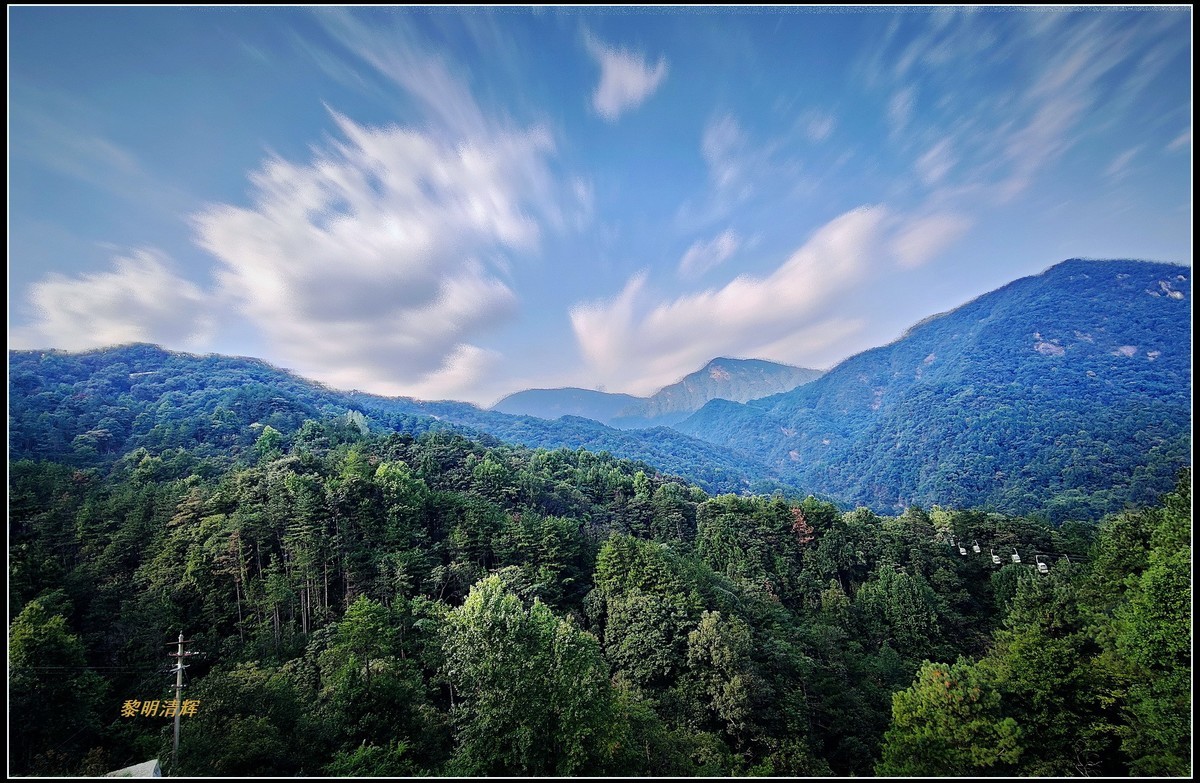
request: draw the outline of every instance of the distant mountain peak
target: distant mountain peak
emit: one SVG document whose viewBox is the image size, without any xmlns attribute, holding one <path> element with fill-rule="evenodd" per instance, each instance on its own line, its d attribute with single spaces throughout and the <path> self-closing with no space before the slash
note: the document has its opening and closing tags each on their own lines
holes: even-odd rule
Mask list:
<svg viewBox="0 0 1200 783">
<path fill-rule="evenodd" d="M 567 415 L 578 416 L 625 429 L 670 425 L 682 419 L 713 399 L 725 399 L 742 402 L 789 390 L 820 376 L 821 372 L 758 359 L 738 359 L 718 357 L 709 361 L 705 366 L 646 398 L 575 388 L 524 390 L 507 396 L 492 407 L 494 411 L 552 419 Z"/>
<path fill-rule="evenodd" d="M 643 422 L 670 424 L 681 420 L 710 401 L 718 399 L 743 402 L 791 390 L 821 376 L 821 371 L 796 367 L 759 359 L 737 359 L 718 357 L 708 362 L 703 368 L 660 390 L 642 403 L 633 406 L 612 423 L 622 426 L 647 426 Z"/>
</svg>

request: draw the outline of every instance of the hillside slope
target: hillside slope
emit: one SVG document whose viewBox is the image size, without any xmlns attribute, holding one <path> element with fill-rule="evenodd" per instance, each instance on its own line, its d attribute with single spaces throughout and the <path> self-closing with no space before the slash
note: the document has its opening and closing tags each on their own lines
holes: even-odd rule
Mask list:
<svg viewBox="0 0 1200 783">
<path fill-rule="evenodd" d="M 755 456 L 799 484 L 881 510 L 898 510 L 909 504 L 988 505 L 1013 513 L 1045 508 L 1052 517 L 1093 516 L 1131 502 L 1148 502 L 1171 487 L 1178 467 L 1190 463 L 1190 364 L 1191 268 L 1148 262 L 1071 260 L 985 295 L 957 309 L 922 321 L 894 343 L 851 357 L 818 380 L 789 392 L 742 405 L 712 402 L 676 427 L 681 431 Z"/>
<path fill-rule="evenodd" d="M 10 350 L 10 459 L 47 459 L 79 465 L 100 465 L 141 447 L 155 454 L 172 448 L 200 449 L 215 456 L 233 456 L 253 446 L 267 425 L 285 434 L 299 429 L 306 420 L 345 417 L 359 427 L 417 435 L 430 430 L 450 430 L 476 438 L 488 436 L 510 443 L 531 447 L 585 449 L 648 462 L 654 469 L 689 479 L 710 492 L 783 489 L 770 472 L 749 458 L 672 430 L 620 431 L 585 418 L 567 417 L 557 421 L 485 411 L 467 403 L 449 401 L 429 402 L 334 390 L 255 359 L 170 352 L 152 345 L 139 344 L 79 353 Z"/>
</svg>

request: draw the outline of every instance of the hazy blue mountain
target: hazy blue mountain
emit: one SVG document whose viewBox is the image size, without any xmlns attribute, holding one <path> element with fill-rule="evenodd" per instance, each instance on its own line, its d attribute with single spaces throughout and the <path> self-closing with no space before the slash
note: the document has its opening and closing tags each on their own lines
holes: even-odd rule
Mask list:
<svg viewBox="0 0 1200 783">
<path fill-rule="evenodd" d="M 1129 502 L 1149 502 L 1171 488 L 1177 468 L 1190 463 L 1191 329 L 1191 268 L 1150 262 L 1071 260 L 985 295 L 950 312 L 923 320 L 892 344 L 851 357 L 814 382 L 782 394 L 742 404 L 713 401 L 676 427 L 681 431 L 758 458 L 800 486 L 816 488 L 847 501 L 893 511 L 910 504 L 989 506 L 1008 511 L 1046 510 L 1054 517 L 1094 515 Z"/>
<path fill-rule="evenodd" d="M 669 425 L 679 422 L 711 400 L 717 399 L 743 402 L 790 390 L 820 377 L 822 371 L 797 367 L 756 359 L 715 358 L 703 368 L 660 390 L 649 398 L 628 407 L 608 423 L 624 428 L 652 425 Z"/>
<path fill-rule="evenodd" d="M 743 402 L 789 390 L 821 376 L 821 372 L 762 360 L 717 358 L 712 360 L 703 368 L 645 398 L 575 388 L 526 390 L 509 395 L 492 407 L 493 411 L 551 419 L 566 415 L 587 418 L 622 429 L 644 428 L 671 425 L 682 420 L 712 399 L 722 399 Z"/>
<path fill-rule="evenodd" d="M 558 389 L 529 389 L 509 395 L 492 406 L 492 410 L 507 414 L 535 416 L 546 419 L 556 419 L 565 415 L 584 417 L 606 423 L 631 406 L 644 401 L 645 399 L 625 394 L 616 394 L 584 389 L 567 387 Z"/>
</svg>

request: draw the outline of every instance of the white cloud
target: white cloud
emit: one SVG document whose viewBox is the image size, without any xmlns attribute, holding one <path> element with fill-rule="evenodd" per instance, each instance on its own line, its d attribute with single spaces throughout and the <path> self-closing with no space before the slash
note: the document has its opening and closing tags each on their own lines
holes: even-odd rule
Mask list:
<svg viewBox="0 0 1200 783">
<path fill-rule="evenodd" d="M 1191 145 L 1191 128 L 1189 127 L 1167 145 L 1166 150 L 1172 152 L 1177 151 Z"/>
<path fill-rule="evenodd" d="M 723 115 L 710 121 L 704 131 L 701 146 L 702 155 L 708 166 L 710 175 L 718 189 L 732 188 L 743 176 L 743 166 L 738 159 L 738 152 L 745 144 L 745 138 L 735 118 L 730 115 Z"/>
<path fill-rule="evenodd" d="M 817 111 L 812 111 L 805 116 L 803 121 L 804 133 L 810 142 L 819 143 L 829 138 L 836 126 L 836 118 L 833 114 Z"/>
<path fill-rule="evenodd" d="M 316 17 L 332 38 L 414 102 L 422 120 L 402 126 L 367 127 L 331 111 L 340 133 L 314 150 L 307 162 L 271 158 L 251 175 L 251 205 L 212 205 L 194 218 L 199 243 L 220 261 L 219 283 L 223 292 L 263 334 L 280 360 L 304 374 L 342 388 L 357 387 L 380 393 L 481 400 L 495 391 L 504 358 L 483 344 L 517 313 L 518 298 L 510 283 L 514 261 L 540 251 L 544 232 L 583 227 L 590 219 L 593 199 L 591 183 L 554 169 L 555 142 L 545 127 L 519 128 L 482 110 L 456 65 L 433 51 L 407 17 L 395 14 L 383 25 L 363 21 L 351 11 L 335 10 Z"/>
<path fill-rule="evenodd" d="M 1007 15 L 958 13 L 939 18 L 923 15 L 906 16 L 897 23 L 907 36 L 890 27 L 868 59 L 867 77 L 879 83 L 890 141 L 904 152 L 919 143 L 912 160 L 925 184 L 940 191 L 933 196 L 942 201 L 970 191 L 974 204 L 956 203 L 956 209 L 993 208 L 1025 192 L 1085 139 L 1112 138 L 1134 123 L 1144 127 L 1147 116 L 1161 116 L 1165 108 L 1158 98 L 1187 42 L 1187 37 L 1164 32 L 1179 30 L 1180 15 L 1167 13 L 1038 12 Z M 1095 161 L 1093 166 L 1102 173 L 1116 152 L 1109 152 L 1109 158 Z M 950 192 L 947 180 L 953 178 L 955 190 Z"/>
<path fill-rule="evenodd" d="M 711 202 L 708 212 L 715 216 L 725 215 L 733 206 L 756 195 L 756 187 L 766 185 L 769 189 L 771 182 L 780 180 L 782 163 L 777 160 L 778 141 L 753 147 L 736 118 L 728 114 L 713 117 L 706 125 L 701 139 L 701 153 L 706 164 L 713 189 L 709 197 Z"/>
<path fill-rule="evenodd" d="M 997 192 L 1001 200 L 1011 198 L 1028 187 L 1087 133 L 1097 132 L 1131 110 L 1132 103 L 1141 93 L 1148 78 L 1161 67 L 1158 36 L 1141 22 L 1152 19 L 1149 15 L 1140 16 L 1132 26 L 1109 23 L 1115 17 L 1094 15 L 1086 22 L 1058 32 L 1046 44 L 1039 55 L 1047 64 L 1019 100 L 1017 121 L 997 135 L 1004 139 L 1003 157 L 1008 165 L 1008 174 L 999 183 Z M 1113 83 L 1123 64 L 1135 59 L 1140 65 L 1134 72 L 1143 74 L 1113 92 Z M 1117 159 L 1118 170 L 1130 161 Z"/>
<path fill-rule="evenodd" d="M 490 125 L 463 79 L 456 76 L 444 59 L 427 48 L 417 31 L 399 15 L 392 17 L 394 24 L 383 26 L 363 23 L 348 10 L 323 8 L 316 17 L 336 40 L 417 101 L 423 107 L 427 122 L 450 134 L 475 137 L 489 133 Z"/>
<path fill-rule="evenodd" d="M 577 229 L 584 229 L 592 219 L 595 207 L 594 187 L 590 181 L 575 177 L 570 185 L 575 199 L 576 207 L 574 217 L 574 224 Z"/>
<path fill-rule="evenodd" d="M 596 112 L 607 121 L 614 122 L 628 110 L 638 107 L 656 91 L 667 75 L 668 66 L 666 58 L 661 56 L 652 68 L 643 55 L 627 50 L 618 49 L 602 42 L 588 34 L 585 41 L 588 51 L 601 67 L 600 81 L 592 96 L 592 105 Z"/>
<path fill-rule="evenodd" d="M 304 165 L 273 158 L 252 175 L 253 207 L 213 206 L 195 218 L 200 244 L 221 261 L 220 286 L 298 370 L 330 383 L 392 393 L 443 396 L 468 392 L 470 373 L 487 370 L 489 353 L 472 342 L 508 319 L 516 310 L 517 296 L 501 278 L 505 254 L 534 252 L 540 244 L 539 218 L 553 211 L 556 189 L 544 164 L 553 147 L 544 131 L 494 132 L 488 139 L 446 140 L 437 135 L 397 127 L 367 128 L 335 114 L 344 141 L 333 141 Z"/>
<path fill-rule="evenodd" d="M 888 117 L 892 134 L 898 134 L 904 131 L 911 119 L 916 99 L 915 88 L 910 86 L 896 92 L 889 101 L 888 110 Z"/>
<path fill-rule="evenodd" d="M 1117 179 L 1122 177 L 1128 172 L 1128 168 L 1134 157 L 1141 151 L 1141 145 L 1124 151 L 1117 156 L 1110 164 L 1104 173 L 1110 178 Z"/>
<path fill-rule="evenodd" d="M 635 275 L 612 300 L 577 304 L 571 311 L 572 324 L 582 353 L 593 374 L 611 387 L 637 394 L 649 393 L 691 371 L 716 355 L 759 356 L 797 363 L 813 362 L 812 348 L 828 342 L 822 335 L 846 335 L 862 325 L 836 315 L 836 296 L 863 280 L 872 260 L 882 255 L 888 216 L 882 207 L 868 207 L 846 213 L 817 230 L 809 240 L 767 277 L 739 276 L 725 286 L 656 303 L 649 301 L 646 275 Z"/>
<path fill-rule="evenodd" d="M 31 287 L 29 300 L 38 315 L 30 326 L 10 332 L 10 346 L 21 348 L 55 348 L 69 350 L 82 350 L 134 342 L 152 342 L 175 348 L 194 349 L 204 345 L 213 332 L 212 300 L 197 285 L 173 273 L 167 260 L 154 250 L 141 249 L 129 256 L 114 259 L 114 271 L 69 277 L 54 273 Z"/>
<path fill-rule="evenodd" d="M 891 242 L 891 249 L 901 267 L 914 268 L 923 265 L 937 256 L 967 232 L 972 225 L 972 220 L 960 215 L 949 213 L 941 213 L 920 218 L 899 229 Z"/>
<path fill-rule="evenodd" d="M 739 248 L 741 241 L 739 236 L 733 229 L 728 229 L 708 242 L 697 241 L 691 245 L 681 258 L 678 269 L 680 275 L 687 277 L 696 277 L 722 263 L 732 256 Z"/>
<path fill-rule="evenodd" d="M 957 158 L 953 151 L 950 139 L 943 139 L 931 148 L 917 160 L 915 167 L 923 183 L 928 186 L 934 186 L 941 182 L 957 162 Z"/>
</svg>

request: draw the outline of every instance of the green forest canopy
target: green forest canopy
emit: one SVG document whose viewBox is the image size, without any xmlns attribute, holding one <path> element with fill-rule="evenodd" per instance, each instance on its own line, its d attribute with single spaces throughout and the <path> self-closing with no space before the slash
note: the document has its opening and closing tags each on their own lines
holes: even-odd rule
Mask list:
<svg viewBox="0 0 1200 783">
<path fill-rule="evenodd" d="M 237 460 L 179 447 L 137 448 L 95 468 L 24 459 L 10 466 L 10 714 L 10 770 L 16 774 L 95 774 L 154 757 L 169 758 L 169 720 L 120 714 L 125 700 L 171 699 L 164 646 L 182 628 L 204 654 L 190 669 L 187 696 L 200 706 L 184 723 L 180 758 L 166 767 L 172 775 L 1054 775 L 1190 773 L 1190 471 L 1160 506 L 1064 525 L 979 511 L 911 508 L 895 518 L 778 496 L 715 496 L 646 466 L 580 450 L 535 450 L 480 443 L 446 432 L 380 437 L 343 418 L 261 429 Z"/>
</svg>

